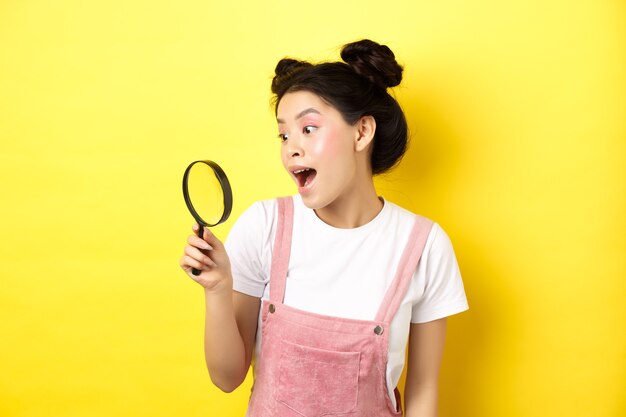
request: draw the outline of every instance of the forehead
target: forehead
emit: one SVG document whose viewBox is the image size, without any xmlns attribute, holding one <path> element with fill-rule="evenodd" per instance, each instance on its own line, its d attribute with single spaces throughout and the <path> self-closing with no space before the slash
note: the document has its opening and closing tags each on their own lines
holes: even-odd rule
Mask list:
<svg viewBox="0 0 626 417">
<path fill-rule="evenodd" d="M 277 118 L 283 120 L 288 120 L 293 119 L 304 110 L 312 108 L 316 110 L 323 115 L 338 113 L 335 109 L 323 100 L 320 96 L 308 91 L 298 91 L 285 94 L 280 101 L 277 108 Z"/>
</svg>

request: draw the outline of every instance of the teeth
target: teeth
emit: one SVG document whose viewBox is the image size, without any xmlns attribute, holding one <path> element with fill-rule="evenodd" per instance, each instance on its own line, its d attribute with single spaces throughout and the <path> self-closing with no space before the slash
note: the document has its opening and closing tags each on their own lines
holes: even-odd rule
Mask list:
<svg viewBox="0 0 626 417">
<path fill-rule="evenodd" d="M 306 168 L 304 169 L 294 171 L 294 174 L 298 174 L 303 172 L 311 170 L 308 168 Z"/>
</svg>

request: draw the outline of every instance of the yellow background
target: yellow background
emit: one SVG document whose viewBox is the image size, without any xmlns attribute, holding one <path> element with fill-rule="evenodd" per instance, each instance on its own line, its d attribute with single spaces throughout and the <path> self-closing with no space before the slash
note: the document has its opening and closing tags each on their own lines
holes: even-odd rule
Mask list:
<svg viewBox="0 0 626 417">
<path fill-rule="evenodd" d="M 626 416 L 626 335 L 625 329 L 626 227 L 626 8 L 623 1 L 488 1 L 391 1 L 239 2 L 110 0 L 105 2 L 5 0 L 0 3 L 0 172 L 2 188 L 0 255 L 0 416 L 242 416 L 251 381 L 229 396 L 212 387 L 204 367 L 202 341 L 204 304 L 202 290 L 177 267 L 192 221 L 182 199 L 181 176 L 189 161 L 205 158 L 217 160 L 228 173 L 235 192 L 234 216 L 215 232 L 224 238 L 238 215 L 255 200 L 296 192 L 279 163 L 279 142 L 269 102 L 269 84 L 276 62 L 285 55 L 316 60 L 337 58 L 340 45 L 364 37 L 388 44 L 405 66 L 405 80 L 396 93 L 410 121 L 414 141 L 401 167 L 377 182 L 381 195 L 441 223 L 453 241 L 472 310 L 451 318 L 441 380 L 441 417 Z"/>
</svg>

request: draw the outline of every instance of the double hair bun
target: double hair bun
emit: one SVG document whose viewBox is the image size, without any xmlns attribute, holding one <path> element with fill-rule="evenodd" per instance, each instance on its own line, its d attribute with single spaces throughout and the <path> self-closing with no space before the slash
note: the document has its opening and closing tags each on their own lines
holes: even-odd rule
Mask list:
<svg viewBox="0 0 626 417">
<path fill-rule="evenodd" d="M 399 85 L 402 79 L 403 68 L 398 64 L 392 51 L 386 46 L 367 39 L 364 39 L 344 45 L 341 51 L 341 58 L 356 74 L 365 78 L 378 87 L 384 89 Z M 272 82 L 272 92 L 280 95 L 286 90 L 285 82 L 303 70 L 315 66 L 309 62 L 288 58 L 284 58 L 279 61 L 275 69 L 275 76 Z"/>
</svg>

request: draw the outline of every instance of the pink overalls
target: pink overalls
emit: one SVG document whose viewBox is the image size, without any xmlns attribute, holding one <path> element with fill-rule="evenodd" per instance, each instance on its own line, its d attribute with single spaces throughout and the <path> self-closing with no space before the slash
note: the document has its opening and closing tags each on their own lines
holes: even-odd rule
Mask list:
<svg viewBox="0 0 626 417">
<path fill-rule="evenodd" d="M 397 410 L 389 398 L 386 381 L 389 325 L 404 296 L 418 263 L 432 224 L 429 219 L 418 216 L 392 282 L 373 321 L 332 317 L 299 310 L 283 304 L 291 244 L 293 220 L 293 202 L 290 196 L 278 199 L 278 221 L 270 277 L 270 301 L 263 300 L 261 309 L 262 321 L 261 353 L 256 366 L 256 373 L 248 413 L 248 417 L 316 417 L 321 416 L 370 417 L 402 416 L 399 393 L 396 388 Z"/>
</svg>

